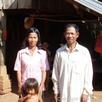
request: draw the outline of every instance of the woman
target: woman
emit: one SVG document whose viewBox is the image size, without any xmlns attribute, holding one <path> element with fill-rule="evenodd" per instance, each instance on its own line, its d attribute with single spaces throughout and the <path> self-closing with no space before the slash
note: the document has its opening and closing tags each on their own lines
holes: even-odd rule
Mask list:
<svg viewBox="0 0 102 102">
<path fill-rule="evenodd" d="M 18 51 L 16 61 L 15 60 L 14 70 L 17 71 L 17 78 L 18 84 L 19 94 L 21 91 L 21 89 L 26 79 L 27 80 L 29 78 L 34 78 L 38 81 L 39 87 L 39 91 L 41 94 L 44 89 L 44 85 L 46 78 L 46 70 L 50 69 L 49 68 L 49 66 L 46 52 L 44 50 L 40 49 L 41 44 L 40 41 L 40 34 L 38 30 L 39 29 L 37 29 L 33 27 L 29 29 L 28 29 L 26 38 L 25 39 L 23 44 L 23 48 L 22 49 Z"/>
</svg>

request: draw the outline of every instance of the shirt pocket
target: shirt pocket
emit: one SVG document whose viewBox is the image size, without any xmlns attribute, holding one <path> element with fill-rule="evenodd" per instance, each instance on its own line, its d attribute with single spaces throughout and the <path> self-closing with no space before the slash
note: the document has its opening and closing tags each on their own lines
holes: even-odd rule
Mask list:
<svg viewBox="0 0 102 102">
<path fill-rule="evenodd" d="M 80 76 L 84 74 L 84 69 L 85 65 L 84 62 L 80 62 L 76 61 L 77 62 L 73 62 L 72 66 L 72 70 L 73 74 L 74 74 L 80 77 Z"/>
</svg>

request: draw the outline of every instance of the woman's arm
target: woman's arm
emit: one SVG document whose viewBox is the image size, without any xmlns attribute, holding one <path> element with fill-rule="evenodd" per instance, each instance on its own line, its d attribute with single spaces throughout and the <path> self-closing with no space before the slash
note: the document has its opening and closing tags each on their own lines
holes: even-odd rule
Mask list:
<svg viewBox="0 0 102 102">
<path fill-rule="evenodd" d="M 21 71 L 19 70 L 17 71 L 17 75 L 18 87 L 18 91 L 20 98 L 21 96 L 21 91 L 22 87 L 21 78 Z"/>
<path fill-rule="evenodd" d="M 43 91 L 46 78 L 46 70 L 42 70 L 42 78 L 41 83 L 39 88 L 39 92 L 43 93 L 41 92 Z"/>
<path fill-rule="evenodd" d="M 39 101 L 37 102 L 43 102 L 41 95 L 38 95 L 39 99 Z"/>
<path fill-rule="evenodd" d="M 17 76 L 18 88 L 18 92 L 21 93 L 21 89 L 22 85 L 21 80 L 21 55 L 20 50 L 17 54 L 16 61 L 15 59 L 14 71 L 16 71 Z"/>
<path fill-rule="evenodd" d="M 42 62 L 41 71 L 42 74 L 41 79 L 42 77 L 39 89 L 39 92 L 42 92 L 43 91 L 46 79 L 46 73 L 49 69 L 49 65 L 47 55 L 47 54 L 44 50 L 44 53 L 42 55 L 42 60 L 41 64 Z"/>
</svg>

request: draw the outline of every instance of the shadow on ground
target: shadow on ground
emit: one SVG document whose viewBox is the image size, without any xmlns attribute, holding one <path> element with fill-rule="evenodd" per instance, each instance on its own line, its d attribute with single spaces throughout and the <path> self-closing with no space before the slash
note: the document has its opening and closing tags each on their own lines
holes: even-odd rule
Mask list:
<svg viewBox="0 0 102 102">
<path fill-rule="evenodd" d="M 102 73 L 96 73 L 98 72 L 94 73 L 93 82 L 94 90 L 97 91 L 102 91 Z"/>
</svg>

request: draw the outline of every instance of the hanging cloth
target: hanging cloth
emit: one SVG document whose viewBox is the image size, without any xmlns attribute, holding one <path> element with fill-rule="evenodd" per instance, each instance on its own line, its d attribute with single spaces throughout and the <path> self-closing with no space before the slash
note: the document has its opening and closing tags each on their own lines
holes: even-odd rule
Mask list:
<svg viewBox="0 0 102 102">
<path fill-rule="evenodd" d="M 95 51 L 101 54 L 102 54 L 102 34 L 99 34 L 96 39 Z M 102 32 L 101 31 L 101 33 L 102 33 Z"/>
</svg>

